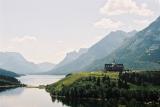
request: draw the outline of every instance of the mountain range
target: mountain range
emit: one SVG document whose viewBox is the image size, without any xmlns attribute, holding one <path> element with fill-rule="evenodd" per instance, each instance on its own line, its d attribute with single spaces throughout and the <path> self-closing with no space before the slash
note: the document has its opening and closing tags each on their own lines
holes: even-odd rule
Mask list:
<svg viewBox="0 0 160 107">
<path fill-rule="evenodd" d="M 60 67 L 54 69 L 48 72 L 50 74 L 65 74 L 73 72 L 88 71 L 92 71 L 103 70 L 104 68 L 104 64 L 108 63 L 112 63 L 114 59 L 117 63 L 123 63 L 126 69 L 143 70 L 159 70 L 160 68 L 160 21 L 160 17 L 159 17 L 147 27 L 144 29 L 138 32 L 135 31 L 131 32 L 118 31 L 112 32 L 100 41 L 91 47 L 89 48 L 87 52 L 81 55 L 75 60 Z"/>
<path fill-rule="evenodd" d="M 82 48 L 78 51 L 74 51 L 67 53 L 64 59 L 58 64 L 53 68 L 56 69 L 64 66 L 68 64 L 69 63 L 70 63 L 74 61 L 83 54 L 87 52 L 89 50 L 86 48 Z"/>
<path fill-rule="evenodd" d="M 160 68 L 160 17 L 159 17 L 152 23 L 147 27 L 141 31 L 138 32 L 132 37 L 123 43 L 123 45 L 114 51 L 109 55 L 101 59 L 97 60 L 96 60 L 91 64 L 87 67 L 83 69 L 85 70 L 89 70 L 89 71 L 102 69 L 103 68 L 105 63 L 110 63 L 114 60 L 112 59 L 116 60 L 117 63 L 122 63 L 124 64 L 126 68 L 132 69 L 143 70 L 159 70 Z"/>
<path fill-rule="evenodd" d="M 58 64 L 56 65 L 49 63 L 45 63 L 35 64 L 26 60 L 21 54 L 13 52 L 0 52 L 0 68 L 1 68 L 18 73 L 22 74 L 39 73 L 45 72 L 45 74 L 67 74 L 73 72 L 88 71 L 92 71 L 103 70 L 104 68 L 104 64 L 108 63 L 112 63 L 114 59 L 117 63 L 123 63 L 126 69 L 147 70 L 159 70 L 160 68 L 160 17 L 159 17 L 147 27 L 144 29 L 140 31 L 134 31 L 128 32 L 120 31 L 120 30 L 112 32 L 107 35 L 101 40 L 89 48 L 87 49 L 81 49 L 78 51 L 74 51 L 66 54 L 65 58 Z"/>
<path fill-rule="evenodd" d="M 55 65 L 50 63 L 45 63 L 37 64 L 27 61 L 21 54 L 14 52 L 0 52 L 0 68 L 15 72 L 15 73 L 22 74 L 30 74 L 44 72 L 49 70 L 53 68 L 54 68 Z"/>
<path fill-rule="evenodd" d="M 52 63 L 46 62 L 42 62 L 44 63 L 40 63 L 36 64 L 40 70 L 39 72 L 44 72 L 48 71 L 52 69 L 57 65 Z"/>
<path fill-rule="evenodd" d="M 84 68 L 92 63 L 94 60 L 103 58 L 104 57 L 108 55 L 116 49 L 127 39 L 133 36 L 136 32 L 137 31 L 128 32 L 128 33 L 123 31 L 119 31 L 121 30 L 113 32 L 110 33 L 100 41 L 91 47 L 84 53 L 80 55 L 75 59 L 69 62 L 68 62 L 62 66 L 58 66 L 59 64 L 57 66 L 59 67 L 56 67 L 52 70 L 47 73 L 49 74 L 64 74 L 77 71 L 82 71 L 83 69 Z M 63 60 L 62 62 L 64 62 Z"/>
</svg>

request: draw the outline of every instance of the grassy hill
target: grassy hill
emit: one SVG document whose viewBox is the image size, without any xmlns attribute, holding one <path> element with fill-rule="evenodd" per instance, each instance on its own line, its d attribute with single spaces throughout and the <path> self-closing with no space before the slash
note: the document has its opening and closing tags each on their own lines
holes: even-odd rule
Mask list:
<svg viewBox="0 0 160 107">
<path fill-rule="evenodd" d="M 101 77 L 108 76 L 113 79 L 117 79 L 118 77 L 118 73 L 114 72 L 110 73 L 112 72 L 109 73 L 97 72 L 82 72 L 78 73 L 75 73 L 67 75 L 65 78 L 53 84 L 49 85 L 48 84 L 47 90 L 49 91 L 53 91 L 53 90 L 58 92 L 62 90 L 63 86 L 69 87 L 70 86 L 75 83 L 75 82 L 80 80 L 84 78 L 90 77 L 90 76 L 94 77 L 98 78 L 96 77 Z"/>
<path fill-rule="evenodd" d="M 63 79 L 53 84 L 46 86 L 46 90 L 50 93 L 52 97 L 57 98 L 62 100 L 61 98 L 73 100 L 77 99 L 98 100 L 109 101 L 110 103 L 115 102 L 115 104 L 121 105 L 127 105 L 131 103 L 135 103 L 148 104 L 148 102 L 153 103 L 159 104 L 160 94 L 160 72 L 154 71 L 148 71 L 146 72 L 128 72 L 120 74 L 116 72 L 106 72 L 108 73 L 100 72 L 86 72 L 70 74 L 68 75 Z M 117 107 L 116 105 L 114 106 Z"/>
</svg>

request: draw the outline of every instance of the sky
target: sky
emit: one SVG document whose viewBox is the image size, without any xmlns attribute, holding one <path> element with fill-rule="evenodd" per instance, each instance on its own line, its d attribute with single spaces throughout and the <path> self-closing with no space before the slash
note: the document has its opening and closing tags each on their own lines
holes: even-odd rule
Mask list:
<svg viewBox="0 0 160 107">
<path fill-rule="evenodd" d="M 16 52 L 20 53 L 28 60 L 36 63 L 45 62 L 59 63 L 65 56 L 65 54 L 74 50 L 78 51 L 81 48 L 88 48 L 107 35 L 110 31 L 122 30 L 128 32 L 133 30 L 137 30 L 139 31 L 146 27 L 150 23 L 156 19 L 160 14 L 160 0 L 0 0 L 0 52 Z"/>
</svg>

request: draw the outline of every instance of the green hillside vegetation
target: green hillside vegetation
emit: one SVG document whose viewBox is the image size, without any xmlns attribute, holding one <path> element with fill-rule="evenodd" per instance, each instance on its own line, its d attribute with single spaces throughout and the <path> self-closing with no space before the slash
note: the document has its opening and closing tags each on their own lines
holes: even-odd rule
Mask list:
<svg viewBox="0 0 160 107">
<path fill-rule="evenodd" d="M 138 72 L 134 72 L 129 74 L 129 75 L 126 73 L 121 76 L 121 78 L 126 80 L 128 83 L 130 87 L 130 90 L 153 90 L 151 91 L 156 90 L 160 90 L 160 72 L 158 71 L 140 71 Z"/>
<path fill-rule="evenodd" d="M 0 91 L 4 91 L 4 90 L 17 87 L 22 86 L 23 86 L 20 82 L 20 81 L 13 77 L 8 76 L 4 76 L 0 75 Z"/>
<path fill-rule="evenodd" d="M 100 77 L 108 76 L 113 79 L 117 79 L 118 77 L 118 73 L 114 72 L 110 73 L 96 72 L 79 72 L 81 73 L 77 73 L 69 74 L 63 79 L 53 84 L 49 85 L 48 85 L 47 89 L 48 91 L 52 91 L 53 90 L 58 92 L 62 90 L 63 86 L 67 86 L 68 87 L 72 85 L 73 83 L 74 85 L 74 82 L 78 81 L 84 78 L 91 77 L 97 77 L 95 78 Z"/>
<path fill-rule="evenodd" d="M 89 72 L 70 74 L 68 75 L 63 79 L 59 81 L 54 84 L 48 85 L 45 89 L 51 94 L 52 98 L 56 98 L 62 101 L 66 101 L 61 98 L 73 100 L 77 99 L 102 100 L 107 101 L 110 105 L 113 101 L 112 107 L 117 107 L 117 105 L 125 105 L 129 106 L 129 104 L 135 103 L 140 104 L 144 104 L 144 105 L 149 103 L 152 104 L 159 104 L 160 94 L 160 72 L 152 71 L 149 71 L 145 72 L 129 72 L 120 74 L 115 72 L 106 72 L 108 73 L 100 72 L 93 72 L 89 73 Z"/>
</svg>

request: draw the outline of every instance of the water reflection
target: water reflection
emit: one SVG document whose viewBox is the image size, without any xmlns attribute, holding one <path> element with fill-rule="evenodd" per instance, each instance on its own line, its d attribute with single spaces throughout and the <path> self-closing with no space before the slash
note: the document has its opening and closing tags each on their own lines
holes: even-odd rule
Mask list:
<svg viewBox="0 0 160 107">
<path fill-rule="evenodd" d="M 65 75 L 25 75 L 27 76 L 23 76 L 16 78 L 18 79 L 24 84 L 35 86 L 44 85 L 55 83 L 57 81 L 65 77 L 63 76 Z"/>
<path fill-rule="evenodd" d="M 0 96 L 16 96 L 21 94 L 22 92 L 23 94 L 24 88 L 15 88 L 13 89 L 8 89 L 4 91 L 3 90 L 0 94 Z"/>
<path fill-rule="evenodd" d="M 24 88 L 19 88 L 11 89 L 1 92 L 0 93 L 0 107 L 68 107 L 64 105 L 62 103 L 57 101 L 53 103 L 51 99 L 50 94 L 45 91 L 44 89 L 32 88 L 26 88 L 22 87 Z M 23 76 L 19 78 L 18 79 L 23 83 L 29 85 L 33 85 L 35 86 L 48 84 L 53 83 L 63 78 L 65 76 L 52 76 L 48 75 L 43 76 L 35 75 L 30 75 L 26 76 Z"/>
<path fill-rule="evenodd" d="M 127 101 L 124 103 L 123 103 L 119 101 L 117 100 L 119 99 L 114 98 L 116 99 L 110 99 L 106 101 L 102 100 L 86 100 L 74 99 L 70 100 L 72 99 L 62 98 L 63 97 L 59 98 L 52 97 L 52 101 L 53 103 L 60 102 L 64 105 L 66 106 L 73 107 L 160 107 L 160 105 L 155 103 L 145 104 L 141 102 L 135 101 L 136 100 Z"/>
<path fill-rule="evenodd" d="M 11 89 L 0 93 L 0 107 L 118 107 L 118 103 L 116 100 L 104 101 L 79 100 L 75 99 L 73 100 L 61 98 L 51 98 L 49 93 L 47 93 L 44 89 L 32 88 L 14 88 L 16 89 Z M 24 76 L 19 78 L 21 82 L 30 85 L 41 85 L 53 83 L 63 78 L 65 76 L 45 76 L 27 75 L 29 76 Z M 138 103 L 138 106 L 139 107 L 145 107 L 141 105 L 139 105 Z M 134 101 L 131 105 L 135 105 Z M 137 107 L 137 106 L 133 106 L 133 107 Z M 132 106 L 127 106 L 130 107 Z M 154 107 L 156 106 L 151 106 Z M 157 107 L 159 107 L 158 105 Z"/>
<path fill-rule="evenodd" d="M 65 107 L 67 106 L 62 106 L 64 105 L 60 102 L 57 102 L 53 103 L 50 96 L 44 89 L 30 88 L 15 88 L 17 89 L 8 90 L 1 93 L 0 94 L 0 107 Z"/>
<path fill-rule="evenodd" d="M 52 99 L 53 103 L 57 102 L 57 101 L 62 103 L 67 106 L 72 107 L 118 107 L 118 103 L 114 101 L 108 101 L 110 102 L 105 101 L 91 100 L 81 100 L 75 99 L 73 100 L 65 98 L 58 98 L 52 97 Z"/>
</svg>

